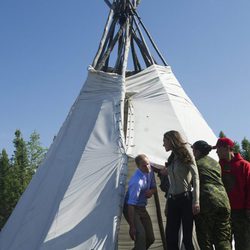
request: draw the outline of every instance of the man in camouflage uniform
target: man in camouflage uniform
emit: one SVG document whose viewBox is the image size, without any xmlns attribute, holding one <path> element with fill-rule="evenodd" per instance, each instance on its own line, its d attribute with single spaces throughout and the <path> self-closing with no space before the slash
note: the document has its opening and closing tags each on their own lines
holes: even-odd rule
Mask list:
<svg viewBox="0 0 250 250">
<path fill-rule="evenodd" d="M 230 201 L 231 209 L 232 231 L 234 237 L 235 245 L 235 250 L 250 250 L 250 162 L 244 160 L 240 154 L 233 152 L 234 142 L 228 138 L 219 138 L 215 147 L 217 149 L 217 153 L 219 157 L 222 171 L 222 179 L 228 195 Z"/>
<path fill-rule="evenodd" d="M 196 231 L 199 245 L 202 250 L 213 250 L 213 244 L 216 250 L 231 250 L 231 237 L 230 214 L 230 206 L 228 197 L 221 179 L 221 169 L 219 163 L 207 155 L 212 150 L 212 147 L 204 141 L 197 141 L 192 146 L 198 169 L 200 181 L 200 212 L 195 218 Z"/>
</svg>

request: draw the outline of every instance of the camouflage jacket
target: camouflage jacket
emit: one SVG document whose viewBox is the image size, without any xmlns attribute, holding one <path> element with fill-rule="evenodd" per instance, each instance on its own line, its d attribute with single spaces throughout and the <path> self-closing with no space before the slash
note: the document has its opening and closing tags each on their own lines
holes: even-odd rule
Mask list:
<svg viewBox="0 0 250 250">
<path fill-rule="evenodd" d="M 230 209 L 230 206 L 228 197 L 221 178 L 221 168 L 218 162 L 216 161 L 212 158 L 208 156 L 205 156 L 197 160 L 197 165 L 199 174 L 200 182 L 200 201 L 201 213 L 204 212 L 208 212 L 220 207 L 225 207 L 229 209 Z"/>
</svg>

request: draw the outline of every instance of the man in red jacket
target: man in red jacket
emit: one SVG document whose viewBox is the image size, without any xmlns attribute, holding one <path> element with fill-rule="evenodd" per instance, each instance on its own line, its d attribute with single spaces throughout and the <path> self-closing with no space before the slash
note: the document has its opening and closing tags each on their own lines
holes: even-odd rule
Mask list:
<svg viewBox="0 0 250 250">
<path fill-rule="evenodd" d="M 219 138 L 215 147 L 219 158 L 222 171 L 222 179 L 228 195 L 230 201 L 231 209 L 232 228 L 232 232 L 234 237 L 235 245 L 235 250 L 250 250 L 250 162 L 244 160 L 240 154 L 233 152 L 234 142 L 228 138 Z"/>
</svg>

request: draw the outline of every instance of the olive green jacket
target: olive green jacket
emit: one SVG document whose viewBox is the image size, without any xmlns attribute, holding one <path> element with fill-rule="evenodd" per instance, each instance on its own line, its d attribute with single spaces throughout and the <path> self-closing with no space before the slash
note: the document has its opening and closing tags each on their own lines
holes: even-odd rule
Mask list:
<svg viewBox="0 0 250 250">
<path fill-rule="evenodd" d="M 168 168 L 168 173 L 170 181 L 169 193 L 168 194 L 176 195 L 187 191 L 191 191 L 193 188 L 193 204 L 199 204 L 199 177 L 197 168 L 196 164 L 192 164 L 188 165 L 184 164 L 177 158 L 175 158 Z"/>
</svg>

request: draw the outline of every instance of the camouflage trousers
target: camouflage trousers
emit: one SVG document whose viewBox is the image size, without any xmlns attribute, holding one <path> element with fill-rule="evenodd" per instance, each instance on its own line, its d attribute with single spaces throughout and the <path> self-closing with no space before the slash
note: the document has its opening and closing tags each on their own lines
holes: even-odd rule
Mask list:
<svg viewBox="0 0 250 250">
<path fill-rule="evenodd" d="M 226 207 L 220 207 L 215 209 L 215 208 L 210 211 L 205 213 L 201 213 L 195 217 L 196 232 L 199 245 L 201 250 L 213 250 L 213 244 L 216 250 L 232 250 L 231 243 L 231 234 L 230 213 L 230 209 Z"/>
<path fill-rule="evenodd" d="M 246 211 L 244 210 L 232 210 L 231 214 L 232 224 L 232 232 L 235 243 L 235 250 L 250 250 L 250 216 L 246 214 Z"/>
</svg>

